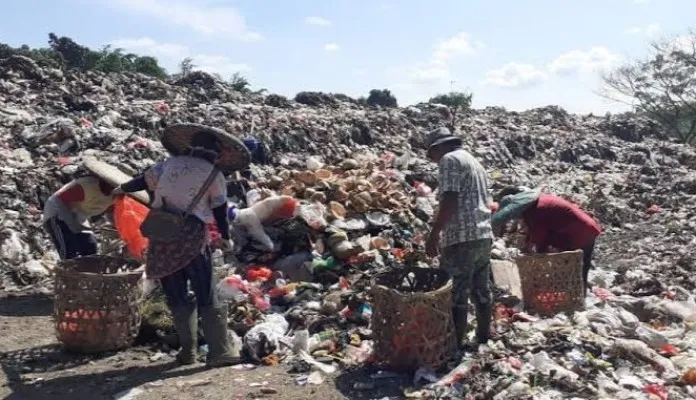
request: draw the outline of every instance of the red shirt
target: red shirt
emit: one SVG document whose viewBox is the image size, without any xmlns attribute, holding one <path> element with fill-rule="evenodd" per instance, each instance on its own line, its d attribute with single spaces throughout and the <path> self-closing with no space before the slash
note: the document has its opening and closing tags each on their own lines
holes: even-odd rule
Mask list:
<svg viewBox="0 0 696 400">
<path fill-rule="evenodd" d="M 581 249 L 589 245 L 602 231 L 598 223 L 576 205 L 556 196 L 548 194 L 541 194 L 535 206 L 524 212 L 523 218 L 529 229 L 528 238 L 531 243 L 536 245 L 539 251 L 546 251 L 549 245 L 561 251 L 567 251 Z"/>
</svg>

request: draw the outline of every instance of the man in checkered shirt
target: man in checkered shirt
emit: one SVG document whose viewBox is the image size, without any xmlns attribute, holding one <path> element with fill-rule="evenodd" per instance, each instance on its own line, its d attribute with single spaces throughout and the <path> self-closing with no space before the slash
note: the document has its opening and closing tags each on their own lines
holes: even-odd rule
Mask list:
<svg viewBox="0 0 696 400">
<path fill-rule="evenodd" d="M 439 206 L 426 247 L 427 254 L 432 257 L 441 254 L 440 266 L 451 274 L 453 281 L 453 312 L 456 337 L 459 344 L 463 345 L 467 328 L 468 302 L 470 297 L 475 306 L 477 325 L 477 343 L 482 344 L 488 343 L 492 313 L 492 299 L 490 285 L 490 257 L 492 241 L 491 215 L 487 193 L 488 181 L 485 169 L 472 155 L 461 147 L 462 142 L 460 138 L 451 134 L 447 128 L 439 128 L 427 134 L 426 142 L 428 157 L 439 165 L 438 184 Z"/>
</svg>

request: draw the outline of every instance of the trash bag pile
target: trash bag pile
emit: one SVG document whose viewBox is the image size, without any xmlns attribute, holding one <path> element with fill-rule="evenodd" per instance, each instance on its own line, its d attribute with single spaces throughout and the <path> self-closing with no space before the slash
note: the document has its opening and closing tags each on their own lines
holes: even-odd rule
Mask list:
<svg viewBox="0 0 696 400">
<path fill-rule="evenodd" d="M 52 192 L 81 172 L 82 158 L 92 154 L 134 176 L 167 156 L 158 139 L 164 125 L 181 121 L 209 124 L 264 145 L 245 179 L 230 178 L 229 196 L 236 255 L 215 255 L 219 295 L 230 307 L 230 330 L 240 336 L 248 361 L 268 365 L 283 363 L 300 384 L 315 384 L 349 366 L 373 365 L 370 280 L 376 273 L 406 266 L 433 266 L 422 251 L 428 224 L 436 209 L 437 167 L 426 160 L 422 143 L 426 131 L 452 121 L 448 107 L 428 103 L 399 109 L 368 108 L 328 93 L 310 105 L 235 92 L 228 84 L 199 71 L 176 81 L 163 81 L 142 75 L 68 72 L 43 68 L 18 56 L 0 61 L 0 289 L 8 293 L 51 290 L 50 272 L 57 258 L 41 226 L 42 203 Z M 546 318 L 526 314 L 518 303 L 497 301 L 494 336 L 489 346 L 455 357 L 442 372 L 421 368 L 412 375 L 405 395 L 410 398 L 456 398 L 481 395 L 497 399 L 530 398 L 684 399 L 696 397 L 696 278 L 693 271 L 696 254 L 696 150 L 667 138 L 655 124 L 628 115 L 602 116 L 568 114 L 556 106 L 511 113 L 498 107 L 470 111 L 456 122 L 455 130 L 489 172 L 492 194 L 509 184 L 539 187 L 570 199 L 592 214 L 606 230 L 598 241 L 590 292 L 583 311 Z M 516 253 L 510 241 L 497 240 L 493 256 L 511 260 Z M 375 386 L 361 381 L 366 391 Z M 386 379 L 375 374 L 379 386 Z"/>
</svg>

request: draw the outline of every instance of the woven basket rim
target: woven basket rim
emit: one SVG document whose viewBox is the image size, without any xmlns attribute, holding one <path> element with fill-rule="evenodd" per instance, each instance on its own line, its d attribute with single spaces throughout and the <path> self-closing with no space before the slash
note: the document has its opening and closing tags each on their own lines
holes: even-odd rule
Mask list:
<svg viewBox="0 0 696 400">
<path fill-rule="evenodd" d="M 121 278 L 131 276 L 141 276 L 145 268 L 143 264 L 135 260 L 119 256 L 105 255 L 89 255 L 67 260 L 60 260 L 53 272 L 57 274 L 73 274 L 82 276 L 86 278 L 94 277 L 109 278 Z M 91 261 L 98 262 L 108 260 L 125 264 L 133 267 L 138 266 L 130 270 L 121 272 L 105 273 L 81 271 L 75 269 L 73 266 L 79 262 L 87 262 Z"/>
<path fill-rule="evenodd" d="M 425 292 L 417 292 L 409 293 L 400 291 L 382 284 L 379 284 L 375 281 L 381 276 L 394 272 L 393 270 L 381 273 L 374 276 L 371 280 L 371 286 L 373 290 L 377 289 L 393 293 L 402 297 L 431 297 L 439 294 L 452 288 L 453 284 L 453 280 L 446 271 L 432 268 L 413 267 L 409 267 L 405 270 L 421 269 L 424 270 L 436 270 L 440 273 L 446 274 L 449 276 L 447 280 L 443 285 L 436 289 Z"/>
</svg>

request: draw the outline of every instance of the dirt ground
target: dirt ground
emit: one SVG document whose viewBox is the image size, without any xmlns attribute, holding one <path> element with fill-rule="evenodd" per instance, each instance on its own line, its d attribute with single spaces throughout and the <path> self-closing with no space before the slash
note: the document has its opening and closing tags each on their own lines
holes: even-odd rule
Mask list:
<svg viewBox="0 0 696 400">
<path fill-rule="evenodd" d="M 130 390 L 135 396 L 122 398 L 123 400 L 188 399 L 196 398 L 217 399 L 366 399 L 402 399 L 403 388 L 409 384 L 408 377 L 377 382 L 375 389 L 363 391 L 354 389 L 355 382 L 370 382 L 369 373 L 374 371 L 358 371 L 327 377 L 321 385 L 299 385 L 292 374 L 287 373 L 287 366 L 261 367 L 251 370 L 237 370 L 233 367 L 209 370 L 203 364 L 187 367 L 178 367 L 170 355 L 160 353 L 153 347 L 135 347 L 125 351 L 95 356 L 74 355 L 63 351 L 55 337 L 52 321 L 52 300 L 49 296 L 33 295 L 16 297 L 0 297 L 0 398 L 22 400 L 45 399 L 114 399 Z"/>
</svg>

